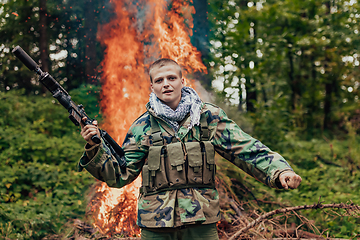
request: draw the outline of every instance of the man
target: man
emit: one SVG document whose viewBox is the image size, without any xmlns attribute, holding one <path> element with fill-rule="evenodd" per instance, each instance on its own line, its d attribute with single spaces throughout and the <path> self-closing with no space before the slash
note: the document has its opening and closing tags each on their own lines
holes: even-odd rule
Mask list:
<svg viewBox="0 0 360 240">
<path fill-rule="evenodd" d="M 131 182 L 142 172 L 142 183 L 141 192 L 138 203 L 138 216 L 137 223 L 142 229 L 141 233 L 142 239 L 218 239 L 216 224 L 220 218 L 220 214 L 218 193 L 215 187 L 215 166 L 214 155 L 215 151 L 250 175 L 267 185 L 276 188 L 293 189 L 298 187 L 301 181 L 301 177 L 294 173 L 288 163 L 278 154 L 273 152 L 260 142 L 242 131 L 219 107 L 201 101 L 197 93 L 191 88 L 185 87 L 180 67 L 175 61 L 168 59 L 161 59 L 151 64 L 149 72 L 152 91 L 149 102 L 146 106 L 147 111 L 132 124 L 123 143 L 127 165 L 126 174 L 121 174 L 119 165 L 109 152 L 105 144 L 96 144 L 90 140 L 92 136 L 99 133 L 96 125 L 82 126 L 81 134 L 86 141 L 85 152 L 79 163 L 80 168 L 85 168 L 95 177 L 105 182 L 111 187 L 121 187 Z"/>
</svg>

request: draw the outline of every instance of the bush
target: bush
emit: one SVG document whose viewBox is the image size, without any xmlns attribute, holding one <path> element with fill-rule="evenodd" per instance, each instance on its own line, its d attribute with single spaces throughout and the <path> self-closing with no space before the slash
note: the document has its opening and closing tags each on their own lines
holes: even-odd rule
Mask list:
<svg viewBox="0 0 360 240">
<path fill-rule="evenodd" d="M 81 154 L 85 142 L 79 134 L 79 129 L 67 117 L 67 112 L 52 96 L 24 96 L 22 92 L 10 91 L 5 93 L 0 92 L 1 105 L 0 110 L 3 113 L 0 118 L 0 177 L 1 181 L 0 190 L 0 229 L 1 235 L 11 239 L 39 239 L 50 233 L 57 233 L 69 219 L 85 216 L 85 194 L 90 185 L 94 183 L 94 179 L 86 171 L 78 173 L 76 166 Z M 86 106 L 90 103 L 92 113 L 99 112 L 97 104 L 98 95 L 86 95 L 91 86 L 84 86 L 74 91 L 73 97 Z"/>
</svg>

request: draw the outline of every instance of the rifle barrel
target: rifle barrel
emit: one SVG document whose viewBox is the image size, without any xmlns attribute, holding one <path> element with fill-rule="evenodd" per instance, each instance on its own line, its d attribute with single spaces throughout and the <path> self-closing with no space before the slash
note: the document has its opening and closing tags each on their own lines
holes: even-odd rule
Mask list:
<svg viewBox="0 0 360 240">
<path fill-rule="evenodd" d="M 22 61 L 25 66 L 29 69 L 33 71 L 38 71 L 40 68 L 36 62 L 19 46 L 16 46 L 12 51 L 17 58 L 21 61 Z"/>
</svg>

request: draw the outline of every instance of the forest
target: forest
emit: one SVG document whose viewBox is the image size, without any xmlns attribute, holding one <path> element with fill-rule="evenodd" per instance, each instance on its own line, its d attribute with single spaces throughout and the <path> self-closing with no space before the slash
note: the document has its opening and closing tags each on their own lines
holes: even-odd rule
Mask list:
<svg viewBox="0 0 360 240">
<path fill-rule="evenodd" d="M 139 237 L 139 229 L 129 232 L 112 227 L 106 228 L 97 222 L 93 207 L 101 197 L 94 189 L 101 184 L 85 171 L 78 171 L 77 164 L 83 152 L 85 142 L 80 133 L 80 129 L 69 120 L 67 112 L 42 84 L 34 71 L 30 71 L 11 51 L 19 45 L 70 94 L 73 101 L 84 106 L 87 114 L 93 118 L 121 144 L 128 127 L 145 108 L 149 92 L 147 70 L 149 63 L 160 57 L 174 58 L 181 63 L 189 83 L 201 93 L 201 97 L 221 107 L 243 130 L 283 156 L 303 179 L 298 189 L 284 191 L 270 188 L 257 181 L 227 161 L 217 156 L 217 181 L 221 202 L 221 220 L 218 225 L 220 239 L 325 238 L 356 239 L 360 237 L 360 126 L 360 3 L 356 0 L 124 0 L 0 0 L 0 205 L 0 239 L 118 239 L 126 237 Z M 118 204 L 106 217 L 118 214 L 119 220 L 125 210 Z M 126 221 L 131 227 L 136 213 L 132 208 Z"/>
</svg>

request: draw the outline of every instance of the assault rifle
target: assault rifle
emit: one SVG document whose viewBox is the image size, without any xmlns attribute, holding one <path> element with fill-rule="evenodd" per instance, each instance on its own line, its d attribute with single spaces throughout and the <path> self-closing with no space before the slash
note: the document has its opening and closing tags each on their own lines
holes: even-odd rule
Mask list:
<svg viewBox="0 0 360 240">
<path fill-rule="evenodd" d="M 72 98 L 67 92 L 49 73 L 43 72 L 39 66 L 36 63 L 20 46 L 16 46 L 12 51 L 17 58 L 29 69 L 36 72 L 39 76 L 39 81 L 52 93 L 53 97 L 57 99 L 61 105 L 67 109 L 69 113 L 69 117 L 72 122 L 77 126 L 79 126 L 81 122 L 85 125 L 92 124 L 94 120 L 91 120 L 85 112 L 83 105 L 78 105 L 70 99 Z M 118 162 L 122 173 L 125 173 L 126 169 L 126 162 L 123 149 L 120 147 L 106 131 L 99 129 L 101 137 L 111 152 Z M 101 141 L 98 135 L 95 135 L 90 139 L 98 145 Z M 86 117 L 86 121 L 81 120 Z"/>
</svg>

